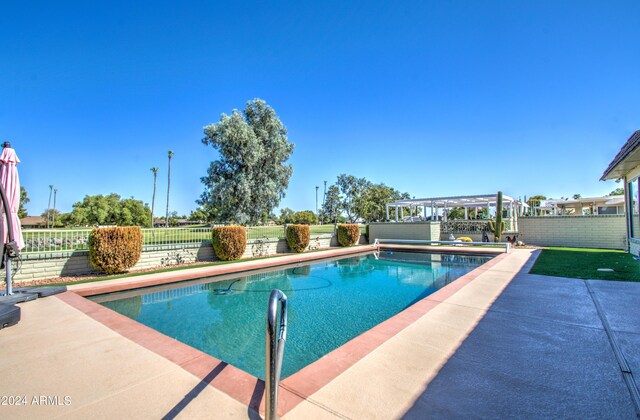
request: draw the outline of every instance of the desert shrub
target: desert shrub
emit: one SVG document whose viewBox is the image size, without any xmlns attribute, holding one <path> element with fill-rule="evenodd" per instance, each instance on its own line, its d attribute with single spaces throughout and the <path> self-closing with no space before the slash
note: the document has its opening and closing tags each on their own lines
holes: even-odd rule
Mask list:
<svg viewBox="0 0 640 420">
<path fill-rule="evenodd" d="M 464 242 L 473 242 L 473 240 L 469 237 L 460 237 L 456 239 L 459 241 Z"/>
<path fill-rule="evenodd" d="M 360 234 L 360 227 L 356 224 L 339 224 L 337 227 L 337 233 L 338 241 L 341 246 L 349 246 L 354 245 L 359 242 Z"/>
<path fill-rule="evenodd" d="M 242 226 L 218 226 L 212 228 L 212 244 L 217 257 L 221 260 L 227 261 L 239 259 L 245 253 L 247 239 L 246 228 Z"/>
<path fill-rule="evenodd" d="M 140 226 L 128 226 L 126 227 L 116 227 L 94 228 L 89 235 L 89 257 L 91 265 L 96 269 L 103 271 L 108 274 L 120 273 L 125 271 L 135 265 L 140 258 L 142 250 L 143 236 Z"/>
<path fill-rule="evenodd" d="M 310 242 L 310 229 L 309 225 L 297 224 L 293 224 L 291 225 L 287 225 L 286 230 L 286 238 L 289 248 L 298 253 L 302 253 L 309 244 Z"/>
</svg>

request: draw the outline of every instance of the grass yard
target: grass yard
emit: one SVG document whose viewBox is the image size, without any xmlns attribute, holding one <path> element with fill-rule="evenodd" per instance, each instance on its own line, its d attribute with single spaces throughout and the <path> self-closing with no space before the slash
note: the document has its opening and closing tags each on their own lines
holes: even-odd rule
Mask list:
<svg viewBox="0 0 640 420">
<path fill-rule="evenodd" d="M 568 248 L 550 247 L 543 250 L 530 272 L 532 274 L 587 279 L 615 280 L 640 282 L 640 261 L 634 260 L 633 256 L 623 251 L 616 250 L 581 248 Z M 613 269 L 613 272 L 598 271 L 599 267 Z"/>
</svg>

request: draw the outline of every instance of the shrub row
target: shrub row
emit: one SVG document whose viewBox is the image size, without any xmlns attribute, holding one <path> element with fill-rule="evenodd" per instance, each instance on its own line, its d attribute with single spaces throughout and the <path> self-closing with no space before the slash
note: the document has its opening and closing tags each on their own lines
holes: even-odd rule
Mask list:
<svg viewBox="0 0 640 420">
<path fill-rule="evenodd" d="M 294 224 L 286 226 L 286 237 L 287 243 L 290 249 L 297 253 L 302 253 L 310 243 L 310 229 L 309 225 L 303 224 Z"/>
<path fill-rule="evenodd" d="M 136 226 L 118 227 L 96 228 L 91 231 L 89 238 L 89 258 L 92 266 L 97 269 L 109 274 L 121 273 L 134 266 L 140 259 L 142 250 L 143 238 L 141 228 Z M 212 244 L 217 257 L 221 260 L 229 261 L 241 258 L 245 251 L 247 238 L 245 226 L 222 226 L 212 228 Z M 295 252 L 303 253 L 310 243 L 310 225 L 293 224 L 286 227 L 286 238 L 289 248 Z M 338 243 L 342 246 L 351 246 L 357 244 L 360 237 L 360 230 L 358 224 L 339 224 L 337 228 Z"/>
<path fill-rule="evenodd" d="M 108 274 L 121 273 L 132 267 L 139 261 L 142 250 L 143 236 L 140 226 L 128 226 L 126 227 L 114 227 L 94 228 L 89 235 L 89 257 L 91 265 L 96 269 L 103 271 Z"/>
<path fill-rule="evenodd" d="M 217 257 L 221 260 L 227 261 L 239 259 L 245 252 L 247 239 L 246 228 L 242 226 L 222 226 L 212 228 L 212 244 Z"/>
<path fill-rule="evenodd" d="M 360 227 L 356 224 L 339 224 L 337 227 L 337 235 L 338 243 L 342 246 L 350 246 L 354 245 L 359 242 L 360 234 Z"/>
</svg>

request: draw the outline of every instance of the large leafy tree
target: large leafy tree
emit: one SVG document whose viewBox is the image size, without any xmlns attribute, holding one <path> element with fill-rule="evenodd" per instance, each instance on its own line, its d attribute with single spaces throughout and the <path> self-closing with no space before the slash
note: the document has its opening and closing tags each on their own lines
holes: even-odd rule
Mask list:
<svg viewBox="0 0 640 420">
<path fill-rule="evenodd" d="M 206 222 L 208 219 L 208 215 L 202 208 L 198 207 L 190 213 L 189 218 L 188 216 L 189 221 L 196 222 Z"/>
<path fill-rule="evenodd" d="M 336 185 L 338 186 L 341 196 L 341 208 L 346 215 L 348 221 L 352 223 L 356 221 L 361 217 L 360 213 L 362 209 L 358 206 L 358 203 L 361 198 L 362 193 L 372 185 L 371 182 L 364 178 L 357 178 L 352 175 L 341 174 L 338 177 Z"/>
<path fill-rule="evenodd" d="M 318 217 L 313 211 L 309 210 L 304 210 L 306 211 L 301 211 L 294 213 L 292 223 L 301 224 L 305 224 L 310 225 L 318 223 Z"/>
<path fill-rule="evenodd" d="M 85 196 L 82 202 L 78 202 L 73 205 L 73 209 L 66 220 L 71 224 L 78 225 L 119 225 L 123 226 L 136 225 L 148 228 L 151 214 L 149 207 L 141 201 L 133 198 L 121 200 L 121 196 L 112 193 L 106 196 L 101 195 Z"/>
<path fill-rule="evenodd" d="M 196 202 L 219 221 L 228 221 L 243 224 L 256 224 L 267 220 L 274 209 L 285 195 L 292 172 L 292 166 L 286 163 L 293 151 L 294 145 L 288 141 L 286 129 L 274 110 L 262 100 L 256 99 L 247 103 L 246 107 L 242 112 L 235 110 L 229 115 L 223 114 L 219 122 L 204 127 L 205 136 L 201 141 L 206 145 L 211 145 L 219 154 L 219 159 L 211 163 L 206 176 L 201 178 L 206 190 Z"/>
<path fill-rule="evenodd" d="M 30 200 L 28 197 L 26 189 L 22 186 L 20 188 L 20 199 L 18 212 L 18 216 L 19 218 L 23 218 L 28 216 L 28 214 L 25 208 L 25 206 Z"/>
<path fill-rule="evenodd" d="M 291 209 L 287 207 L 280 210 L 280 216 L 278 220 L 279 223 L 284 224 L 293 223 L 294 217 L 295 212 Z"/>
<path fill-rule="evenodd" d="M 336 223 L 342 211 L 342 201 L 339 189 L 337 185 L 331 185 L 327 190 L 321 212 L 321 218 L 324 223 Z"/>
<path fill-rule="evenodd" d="M 61 220 L 63 216 L 60 212 L 52 208 L 44 211 L 41 215 L 42 217 L 52 221 L 50 225 L 50 227 L 61 227 L 63 226 L 63 222 Z"/>
<path fill-rule="evenodd" d="M 610 192 L 609 195 L 613 196 L 616 195 L 624 195 L 624 188 L 619 187 Z"/>
<path fill-rule="evenodd" d="M 385 204 L 401 199 L 410 199 L 409 193 L 401 193 L 393 188 L 382 183 L 380 184 L 370 185 L 364 189 L 360 195 L 355 200 L 355 207 L 359 215 L 368 222 L 386 221 L 386 208 Z"/>
</svg>

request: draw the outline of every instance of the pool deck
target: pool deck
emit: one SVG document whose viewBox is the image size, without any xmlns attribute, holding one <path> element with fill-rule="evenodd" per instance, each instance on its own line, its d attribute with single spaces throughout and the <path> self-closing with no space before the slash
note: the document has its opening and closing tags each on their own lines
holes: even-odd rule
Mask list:
<svg viewBox="0 0 640 420">
<path fill-rule="evenodd" d="M 538 251 L 517 249 L 501 255 L 282 381 L 279 412 L 285 419 L 348 418 L 570 417 L 575 418 L 636 418 L 629 387 L 635 384 L 634 372 L 640 372 L 640 319 L 636 305 L 640 300 L 640 283 L 568 279 L 527 274 Z M 73 286 L 71 292 L 22 304 L 22 322 L 0 331 L 0 396 L 26 396 L 26 405 L 0 405 L 0 418 L 177 418 L 257 418 L 262 408 L 263 381 L 81 297 L 92 294 L 226 273 L 238 266 L 232 264 Z M 253 261 L 243 266 L 258 270 L 274 263 L 295 263 L 329 254 L 311 253 Z M 366 246 L 329 251 L 337 255 L 372 249 Z M 605 330 L 605 323 L 620 351 L 617 356 Z M 627 365 L 626 383 L 621 368 L 620 353 Z"/>
</svg>

